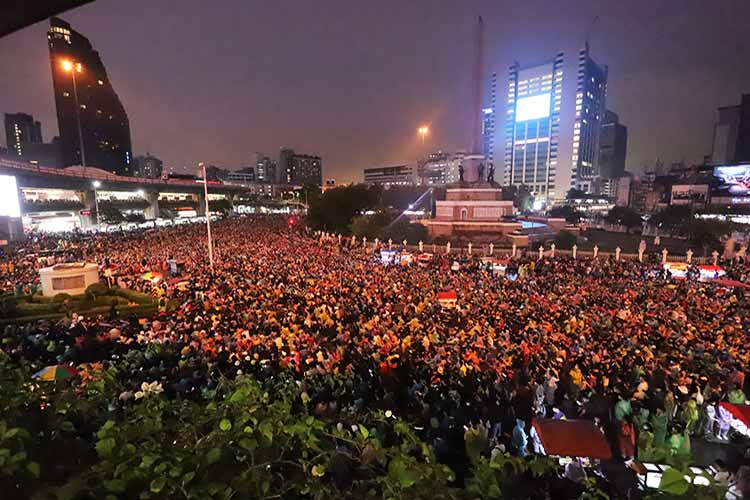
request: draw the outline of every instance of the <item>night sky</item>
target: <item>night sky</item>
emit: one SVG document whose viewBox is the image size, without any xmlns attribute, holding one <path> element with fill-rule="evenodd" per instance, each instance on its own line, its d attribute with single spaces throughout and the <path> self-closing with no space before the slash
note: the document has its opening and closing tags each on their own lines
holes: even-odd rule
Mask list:
<svg viewBox="0 0 750 500">
<path fill-rule="evenodd" d="M 97 48 L 130 118 L 134 154 L 151 153 L 163 159 L 168 167 L 194 166 L 199 160 L 233 169 L 253 164 L 256 150 L 276 157 L 281 146 L 323 156 L 324 177 L 340 181 L 361 180 L 362 168 L 413 161 L 428 149 L 460 150 L 468 147 L 471 67 L 475 18 L 480 13 L 485 19 L 485 77 L 492 71 L 499 72 L 499 96 L 504 95 L 507 69 L 514 59 L 525 65 L 543 62 L 562 49 L 568 58 L 575 58 L 595 15 L 601 16 L 589 36 L 594 60 L 610 66 L 608 104 L 629 128 L 628 170 L 639 172 L 658 157 L 668 162 L 683 159 L 696 163 L 711 151 L 711 137 L 717 106 L 738 104 L 741 92 L 750 92 L 750 3 L 746 0 L 582 0 L 578 1 L 320 0 L 224 0 L 213 2 L 202 0 L 101 0 L 60 15 Z M 45 141 L 58 133 L 46 41 L 47 21 L 0 39 L 0 112 L 28 112 L 42 122 Z M 415 131 L 420 123 L 430 123 L 433 134 L 422 148 Z"/>
</svg>

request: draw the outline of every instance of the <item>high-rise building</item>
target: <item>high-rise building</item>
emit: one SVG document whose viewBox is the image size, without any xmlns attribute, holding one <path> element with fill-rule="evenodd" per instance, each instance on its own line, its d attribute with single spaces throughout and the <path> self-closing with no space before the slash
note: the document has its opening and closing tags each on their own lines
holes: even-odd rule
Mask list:
<svg viewBox="0 0 750 500">
<path fill-rule="evenodd" d="M 430 154 L 425 162 L 420 166 L 419 173 L 419 180 L 422 185 L 431 186 L 444 186 L 458 182 L 460 177 L 459 170 L 466 153 L 460 152 L 451 154 L 440 151 L 435 153 Z"/>
<path fill-rule="evenodd" d="M 481 152 L 489 163 L 494 160 L 494 146 L 496 122 L 496 98 L 497 76 L 494 72 L 491 76 L 488 92 L 487 104 L 482 110 L 482 148 Z"/>
<path fill-rule="evenodd" d="M 743 94 L 739 105 L 719 108 L 719 119 L 714 128 L 712 159 L 713 165 L 729 165 L 744 162 L 750 162 L 750 94 Z"/>
<path fill-rule="evenodd" d="M 300 185 L 322 185 L 322 160 L 319 156 L 303 154 L 299 154 L 288 148 L 283 148 L 280 152 L 278 167 L 280 179 L 281 183 Z"/>
<path fill-rule="evenodd" d="M 278 183 L 278 170 L 276 161 L 261 153 L 257 153 L 256 158 L 255 177 L 257 182 Z"/>
<path fill-rule="evenodd" d="M 574 125 L 571 176 L 571 187 L 587 192 L 592 192 L 599 175 L 598 159 L 599 153 L 599 141 L 602 121 L 606 107 L 606 98 L 608 71 L 607 66 L 600 66 L 591 58 L 588 43 L 579 51 L 577 82 L 575 101 L 575 120 Z"/>
<path fill-rule="evenodd" d="M 600 186 L 607 181 L 624 176 L 625 168 L 628 136 L 627 133 L 627 127 L 619 123 L 619 116 L 615 113 L 607 110 L 602 121 L 599 143 L 599 176 L 601 180 Z"/>
<path fill-rule="evenodd" d="M 319 156 L 299 154 L 295 154 L 293 158 L 293 168 L 288 174 L 288 181 L 290 184 L 309 185 L 314 185 L 318 186 L 322 185 L 322 161 Z"/>
<path fill-rule="evenodd" d="M 518 186 L 525 185 L 538 200 L 562 200 L 572 187 L 592 192 L 599 174 L 598 162 L 600 129 L 605 110 L 608 68 L 594 63 L 587 43 L 579 52 L 576 80 L 567 75 L 575 68 L 565 69 L 564 53 L 558 53 L 552 61 L 538 66 L 522 67 L 517 63 L 510 67 L 508 81 L 508 97 L 505 118 L 505 133 L 504 184 Z"/>
<path fill-rule="evenodd" d="M 120 100 L 112 86 L 99 54 L 92 46 L 88 39 L 72 29 L 69 23 L 57 18 L 51 18 L 48 40 L 53 83 L 61 143 L 61 154 L 63 165 L 82 165 L 85 157 L 85 165 L 103 169 L 119 175 L 133 176 L 131 141 L 128 117 Z"/>
<path fill-rule="evenodd" d="M 255 170 L 251 167 L 247 167 L 235 172 L 229 172 L 224 181 L 231 184 L 252 184 L 256 182 Z"/>
<path fill-rule="evenodd" d="M 138 156 L 133 159 L 133 175 L 137 177 L 152 178 L 157 178 L 161 177 L 163 170 L 163 162 L 158 158 L 151 155 L 147 152 L 145 156 Z"/>
<path fill-rule="evenodd" d="M 206 174 L 206 179 L 209 181 L 223 181 L 230 173 L 228 169 L 223 168 L 213 165 L 209 165 L 205 168 Z"/>
<path fill-rule="evenodd" d="M 293 150 L 289 148 L 283 148 L 280 150 L 277 170 L 278 168 L 277 178 L 277 182 L 287 183 L 288 173 L 292 167 L 292 160 L 295 154 Z"/>
<path fill-rule="evenodd" d="M 23 161 L 47 167 L 57 168 L 61 166 L 60 155 L 60 144 L 59 137 L 55 137 L 50 143 L 43 143 L 40 122 L 34 120 L 33 116 L 21 113 L 5 114 L 5 126 L 7 150 L 0 152 L 0 156 L 18 161 Z"/>
<path fill-rule="evenodd" d="M 4 117 L 5 119 L 5 131 L 7 148 L 18 156 L 23 156 L 27 145 L 32 144 L 40 144 L 43 142 L 40 122 L 34 120 L 33 116 L 23 113 L 6 113 Z"/>
<path fill-rule="evenodd" d="M 560 117 L 563 77 L 563 54 L 559 53 L 551 62 L 542 65 L 522 68 L 517 62 L 510 67 L 508 79 L 508 95 L 505 126 L 506 138 L 503 182 L 509 186 L 526 186 L 533 195 L 548 199 L 553 199 L 558 196 L 564 196 L 565 186 L 560 184 L 557 174 Z"/>
<path fill-rule="evenodd" d="M 395 166 L 367 168 L 363 170 L 364 183 L 368 185 L 395 186 L 405 186 L 415 184 L 417 176 L 415 167 L 410 165 L 397 165 Z"/>
</svg>

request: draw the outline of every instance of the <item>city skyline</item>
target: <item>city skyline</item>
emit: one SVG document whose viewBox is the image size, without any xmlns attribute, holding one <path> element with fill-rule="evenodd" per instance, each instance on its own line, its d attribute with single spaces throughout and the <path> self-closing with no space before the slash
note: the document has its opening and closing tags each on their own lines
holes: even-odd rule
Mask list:
<svg viewBox="0 0 750 500">
<path fill-rule="evenodd" d="M 165 5 L 138 2 L 120 6 L 109 0 L 101 0 L 61 15 L 86 36 L 100 52 L 130 118 L 134 155 L 151 151 L 169 167 L 194 166 L 199 160 L 235 169 L 253 163 L 254 151 L 274 152 L 287 145 L 303 151 L 314 151 L 326 160 L 324 177 L 344 181 L 359 180 L 363 167 L 413 161 L 431 151 L 467 149 L 470 132 L 471 70 L 474 23 L 479 13 L 485 20 L 485 82 L 493 72 L 503 75 L 514 60 L 537 64 L 559 49 L 572 59 L 588 35 L 593 58 L 609 67 L 608 105 L 629 128 L 628 170 L 639 170 L 643 164 L 653 164 L 656 158 L 697 162 L 709 154 L 717 107 L 733 105 L 750 87 L 750 69 L 742 65 L 742 53 L 750 52 L 750 43 L 742 34 L 742 21 L 750 12 L 750 6 L 736 0 L 708 6 L 701 2 L 619 3 L 569 2 L 562 4 L 536 1 L 525 5 L 498 5 L 488 1 L 457 5 L 395 4 L 390 9 L 329 1 L 323 9 L 304 4 L 252 5 L 230 2 L 212 10 L 199 2 L 184 2 L 177 13 Z M 29 113 L 42 123 L 45 138 L 57 135 L 51 76 L 44 42 L 48 24 L 43 22 L 0 39 L 0 63 L 16 70 L 0 84 L 0 111 Z M 420 123 L 430 124 L 430 135 L 423 147 L 415 131 Z M 502 151 L 502 140 L 495 139 L 494 151 Z M 708 15 L 715 21 L 707 25 L 700 21 Z M 494 130 L 504 130 L 501 115 Z M 287 26 L 282 37 L 278 26 Z"/>
</svg>

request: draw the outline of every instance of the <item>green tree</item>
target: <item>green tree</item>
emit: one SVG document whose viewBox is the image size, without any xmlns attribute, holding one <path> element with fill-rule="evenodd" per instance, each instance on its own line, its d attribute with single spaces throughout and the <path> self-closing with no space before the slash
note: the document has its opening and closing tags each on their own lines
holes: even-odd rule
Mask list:
<svg viewBox="0 0 750 500">
<path fill-rule="evenodd" d="M 359 238 L 364 237 L 371 239 L 378 238 L 384 241 L 391 239 L 395 242 L 400 243 L 405 239 L 411 244 L 415 244 L 420 241 L 428 241 L 428 232 L 426 227 L 418 223 L 410 223 L 405 217 L 401 217 L 399 212 L 392 210 L 382 210 L 370 215 L 365 215 L 356 217 L 350 226 L 351 233 Z"/>
<path fill-rule="evenodd" d="M 687 221 L 682 224 L 678 231 L 685 236 L 695 245 L 703 250 L 703 256 L 707 255 L 710 249 L 718 249 L 721 245 L 721 239 L 732 232 L 735 228 L 734 223 L 720 221 L 695 218 Z"/>
<path fill-rule="evenodd" d="M 125 216 L 125 220 L 126 222 L 135 223 L 141 223 L 145 222 L 145 216 L 141 213 L 130 213 Z"/>
<path fill-rule="evenodd" d="M 626 228 L 627 234 L 632 229 L 641 227 L 643 223 L 642 215 L 630 208 L 617 206 L 612 208 L 605 218 L 608 223 L 613 224 L 621 225 Z"/>
<path fill-rule="evenodd" d="M 99 217 L 102 222 L 109 224 L 117 224 L 125 221 L 125 217 L 121 211 L 113 203 L 105 201 L 101 201 L 98 203 Z M 92 213 L 96 219 L 96 208 Z"/>
<path fill-rule="evenodd" d="M 531 210 L 533 205 L 534 199 L 529 188 L 525 185 L 517 186 L 511 186 L 503 187 L 503 199 L 508 201 L 512 200 L 515 206 L 519 211 L 524 212 Z"/>
<path fill-rule="evenodd" d="M 313 201 L 310 205 L 308 215 L 309 222 L 312 228 L 343 234 L 347 234 L 354 217 L 361 215 L 365 211 L 373 208 L 377 202 L 376 193 L 364 185 L 355 185 L 331 189 L 322 194 L 319 199 Z"/>
<path fill-rule="evenodd" d="M 648 223 L 651 226 L 667 232 L 669 235 L 679 234 L 686 223 L 694 218 L 694 215 L 691 207 L 684 205 L 672 205 L 661 211 L 654 214 L 649 218 Z"/>
<path fill-rule="evenodd" d="M 405 240 L 410 244 L 416 244 L 420 241 L 428 241 L 428 231 L 426 227 L 419 223 L 410 223 L 406 218 L 402 218 L 385 227 L 381 234 L 381 239 L 385 241 L 391 239 L 395 242 L 401 242 Z"/>
<path fill-rule="evenodd" d="M 394 221 L 398 214 L 394 211 L 381 210 L 371 215 L 363 215 L 355 217 L 350 227 L 350 232 L 358 238 L 365 237 L 371 240 L 375 238 L 380 238 L 383 230 L 387 225 Z"/>
<path fill-rule="evenodd" d="M 209 207 L 212 212 L 219 212 L 225 215 L 232 211 L 232 202 L 227 199 L 221 199 L 217 200 L 213 200 L 209 202 Z"/>
<path fill-rule="evenodd" d="M 577 243 L 577 236 L 573 233 L 565 230 L 561 230 L 556 234 L 554 241 L 556 248 L 563 249 L 571 249 L 573 245 Z"/>
<path fill-rule="evenodd" d="M 584 191 L 580 189 L 576 188 L 571 188 L 568 192 L 566 196 L 567 200 L 576 199 L 584 199 L 588 197 L 587 193 Z"/>
<path fill-rule="evenodd" d="M 393 186 L 388 189 L 380 191 L 379 205 L 385 208 L 390 208 L 402 211 L 409 209 L 411 207 L 415 209 L 422 208 L 429 210 L 429 206 L 430 198 L 428 193 L 429 189 L 421 186 Z"/>
<path fill-rule="evenodd" d="M 581 221 L 582 215 L 580 211 L 573 207 L 569 205 L 562 205 L 551 208 L 546 214 L 550 217 L 559 218 L 563 218 L 569 223 L 577 223 Z"/>
</svg>

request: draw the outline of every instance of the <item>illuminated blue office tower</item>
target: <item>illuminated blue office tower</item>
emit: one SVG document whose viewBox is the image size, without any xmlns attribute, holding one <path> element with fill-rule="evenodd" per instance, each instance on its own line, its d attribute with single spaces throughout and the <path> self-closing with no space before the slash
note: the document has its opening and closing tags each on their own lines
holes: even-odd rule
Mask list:
<svg viewBox="0 0 750 500">
<path fill-rule="evenodd" d="M 607 79 L 607 67 L 598 65 L 591 59 L 588 44 L 580 50 L 578 60 L 569 68 L 565 68 L 564 53 L 558 53 L 551 62 L 523 68 L 517 62 L 510 67 L 508 75 L 508 97 L 505 112 L 505 130 L 504 185 L 526 186 L 538 201 L 547 203 L 564 199 L 571 187 L 588 192 L 594 191 L 599 174 L 598 167 L 599 136 L 604 115 Z M 568 75 L 577 70 L 575 79 Z"/>
<path fill-rule="evenodd" d="M 554 199 L 557 195 L 558 149 L 563 77 L 563 54 L 559 53 L 551 62 L 536 66 L 523 68 L 517 63 L 510 67 L 508 79 L 508 96 L 505 121 L 506 142 L 504 164 L 504 185 L 519 186 L 526 186 L 536 198 L 547 199 Z"/>
</svg>

